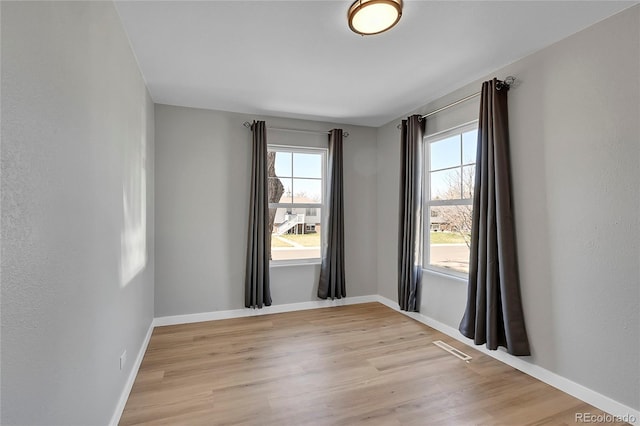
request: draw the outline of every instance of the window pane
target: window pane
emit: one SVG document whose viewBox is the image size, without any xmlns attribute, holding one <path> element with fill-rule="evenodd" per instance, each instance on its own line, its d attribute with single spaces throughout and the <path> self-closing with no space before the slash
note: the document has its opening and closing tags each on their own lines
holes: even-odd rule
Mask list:
<svg viewBox="0 0 640 426">
<path fill-rule="evenodd" d="M 430 144 L 430 170 L 436 170 L 460 165 L 461 155 L 460 135 L 456 135 Z"/>
<path fill-rule="evenodd" d="M 438 200 L 461 199 L 461 169 L 459 168 L 430 173 L 430 180 L 431 200 Z"/>
<path fill-rule="evenodd" d="M 288 178 L 274 178 L 270 177 L 268 180 L 268 202 L 271 203 L 292 203 L 292 179 Z"/>
<path fill-rule="evenodd" d="M 271 260 L 315 259 L 320 258 L 321 244 L 321 208 L 312 209 L 314 214 L 310 215 L 306 214 L 308 209 L 293 207 L 288 209 L 282 208 L 274 209 L 270 209 L 270 218 L 273 224 L 271 238 Z"/>
<path fill-rule="evenodd" d="M 477 136 L 477 130 L 473 130 L 462 134 L 463 154 L 463 164 L 468 164 L 476 162 Z"/>
<path fill-rule="evenodd" d="M 439 206 L 430 208 L 429 217 L 429 256 L 428 265 L 434 266 L 464 273 L 468 273 L 472 216 L 472 205 L 456 205 L 454 206 Z"/>
<path fill-rule="evenodd" d="M 463 198 L 468 199 L 474 198 L 473 197 L 475 182 L 475 164 L 470 166 L 464 166 L 462 170 Z"/>
<path fill-rule="evenodd" d="M 292 167 L 291 158 L 292 154 L 288 152 L 275 152 L 275 172 L 276 176 L 283 177 L 292 177 Z"/>
<path fill-rule="evenodd" d="M 322 154 L 309 154 L 293 153 L 293 177 L 316 178 L 322 178 Z"/>
<path fill-rule="evenodd" d="M 294 203 L 322 203 L 322 184 L 320 179 L 293 179 L 293 185 Z"/>
</svg>

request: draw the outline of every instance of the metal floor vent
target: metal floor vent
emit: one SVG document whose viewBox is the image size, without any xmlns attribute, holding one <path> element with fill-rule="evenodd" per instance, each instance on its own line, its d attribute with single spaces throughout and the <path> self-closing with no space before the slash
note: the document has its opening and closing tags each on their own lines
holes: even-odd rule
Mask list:
<svg viewBox="0 0 640 426">
<path fill-rule="evenodd" d="M 442 341 L 438 340 L 439 341 L 434 341 L 433 344 L 439 347 L 460 359 L 468 363 L 469 363 L 472 358 L 472 357 L 451 346 L 446 343 Z"/>
</svg>

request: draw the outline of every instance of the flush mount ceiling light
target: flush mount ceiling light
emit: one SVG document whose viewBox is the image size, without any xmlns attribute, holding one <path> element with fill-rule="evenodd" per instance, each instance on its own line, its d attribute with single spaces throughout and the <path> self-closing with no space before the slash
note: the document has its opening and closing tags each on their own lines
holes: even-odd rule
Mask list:
<svg viewBox="0 0 640 426">
<path fill-rule="evenodd" d="M 402 14 L 402 0 L 356 0 L 349 9 L 348 14 L 348 21 L 350 29 L 356 33 L 363 35 L 369 35 L 378 34 L 388 30 L 397 24 Z"/>
</svg>

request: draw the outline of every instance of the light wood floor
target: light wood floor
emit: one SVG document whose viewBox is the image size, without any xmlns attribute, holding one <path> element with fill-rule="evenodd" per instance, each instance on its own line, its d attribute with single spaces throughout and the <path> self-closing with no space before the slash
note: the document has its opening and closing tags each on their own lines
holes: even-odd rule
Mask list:
<svg viewBox="0 0 640 426">
<path fill-rule="evenodd" d="M 378 303 L 365 304 L 155 328 L 120 424 L 125 425 L 148 424 L 184 425 L 530 425 L 556 425 L 575 424 L 575 413 L 603 413 L 594 408 Z M 471 363 L 465 363 L 432 344 L 436 340 L 442 340 L 472 356 Z"/>
</svg>

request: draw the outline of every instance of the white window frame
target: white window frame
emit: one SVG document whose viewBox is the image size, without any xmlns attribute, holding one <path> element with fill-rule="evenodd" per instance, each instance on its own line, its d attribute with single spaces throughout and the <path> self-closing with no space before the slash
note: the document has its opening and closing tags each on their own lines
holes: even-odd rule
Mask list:
<svg viewBox="0 0 640 426">
<path fill-rule="evenodd" d="M 320 209 L 321 218 L 320 247 L 320 257 L 325 249 L 326 212 L 327 184 L 326 180 L 327 174 L 327 162 L 328 148 L 307 147 L 272 144 L 267 144 L 267 152 L 280 152 L 310 154 L 321 154 L 322 161 L 321 170 L 321 203 L 269 203 L 269 208 L 315 208 Z M 270 260 L 270 266 L 283 266 L 294 265 L 317 264 L 321 263 L 321 257 L 317 258 L 294 259 L 282 260 Z M 294 175 L 291 179 L 295 179 Z"/>
<path fill-rule="evenodd" d="M 430 239 L 431 219 L 430 215 L 431 207 L 459 205 L 473 205 L 473 199 L 435 200 L 431 200 L 431 185 L 430 178 L 431 174 L 430 161 L 430 144 L 447 138 L 456 135 L 465 133 L 478 128 L 478 119 L 449 129 L 425 136 L 423 140 L 425 144 L 424 155 L 424 161 L 423 192 L 424 199 L 423 208 L 423 269 L 445 275 L 461 279 L 468 280 L 468 273 L 453 270 L 429 264 L 430 256 Z M 475 163 L 463 163 L 463 153 L 461 148 L 461 155 L 460 164 L 455 166 L 443 169 L 438 169 L 438 171 L 455 169 L 466 165 L 477 164 Z"/>
</svg>

